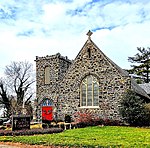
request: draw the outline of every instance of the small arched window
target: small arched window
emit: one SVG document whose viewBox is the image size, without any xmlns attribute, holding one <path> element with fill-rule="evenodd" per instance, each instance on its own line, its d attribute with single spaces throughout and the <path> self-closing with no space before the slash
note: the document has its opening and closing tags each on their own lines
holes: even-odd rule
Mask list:
<svg viewBox="0 0 150 148">
<path fill-rule="evenodd" d="M 45 84 L 50 84 L 50 67 L 46 66 L 48 67 L 45 67 Z"/>
<path fill-rule="evenodd" d="M 46 98 L 44 98 L 42 102 L 42 106 L 52 106 L 52 101 L 50 99 Z"/>
<path fill-rule="evenodd" d="M 88 55 L 88 57 L 91 58 L 91 49 L 89 48 L 87 49 Z"/>
<path fill-rule="evenodd" d="M 99 84 L 97 80 L 94 76 L 90 75 L 86 77 L 82 80 L 81 84 L 81 88 L 80 91 L 81 97 L 80 106 L 85 107 L 99 106 Z"/>
</svg>

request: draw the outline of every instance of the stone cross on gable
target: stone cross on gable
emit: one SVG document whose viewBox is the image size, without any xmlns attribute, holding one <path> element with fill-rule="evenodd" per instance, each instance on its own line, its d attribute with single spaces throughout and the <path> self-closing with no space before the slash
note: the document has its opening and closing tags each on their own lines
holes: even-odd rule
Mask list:
<svg viewBox="0 0 150 148">
<path fill-rule="evenodd" d="M 90 39 L 92 34 L 94 33 L 89 30 L 87 34 L 85 34 L 89 37 L 87 38 Z"/>
</svg>

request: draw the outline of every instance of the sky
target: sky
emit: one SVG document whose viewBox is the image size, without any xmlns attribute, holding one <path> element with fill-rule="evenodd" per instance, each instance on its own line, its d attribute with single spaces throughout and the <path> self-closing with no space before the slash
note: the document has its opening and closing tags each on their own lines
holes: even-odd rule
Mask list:
<svg viewBox="0 0 150 148">
<path fill-rule="evenodd" d="M 62 56 L 67 56 L 71 61 L 75 58 L 83 46 L 87 39 L 86 33 L 90 30 L 93 32 L 92 39 L 97 46 L 112 60 L 119 66 L 124 69 L 129 69 L 131 64 L 127 61 L 129 56 L 134 56 L 137 52 L 137 47 L 150 47 L 150 0 L 0 0 L 0 77 L 2 77 L 6 65 L 10 65 L 12 61 L 28 61 L 33 64 L 35 69 L 35 61 L 36 56 L 43 56 L 55 54 L 59 52 Z"/>
</svg>

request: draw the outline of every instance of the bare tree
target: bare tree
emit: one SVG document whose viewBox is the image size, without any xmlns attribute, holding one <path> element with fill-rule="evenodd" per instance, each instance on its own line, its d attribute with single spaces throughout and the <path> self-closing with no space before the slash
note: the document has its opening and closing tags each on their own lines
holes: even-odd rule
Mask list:
<svg viewBox="0 0 150 148">
<path fill-rule="evenodd" d="M 11 114 L 11 108 L 12 110 L 11 105 L 11 101 L 9 96 L 8 96 L 6 87 L 3 80 L 1 78 L 0 83 L 0 104 L 3 105 L 6 110 L 6 115 L 8 118 Z"/>
<path fill-rule="evenodd" d="M 24 106 L 24 104 L 30 104 L 30 101 L 33 96 L 34 92 L 31 91 L 32 87 L 33 89 L 33 83 L 36 81 L 33 78 L 33 73 L 32 64 L 29 64 L 31 63 L 24 61 L 26 62 L 12 62 L 10 65 L 6 66 L 5 73 L 7 81 L 7 89 L 9 89 L 9 93 L 11 93 L 12 97 L 13 95 L 15 100 L 13 100 L 10 104 L 15 107 L 13 107 L 13 111 L 16 113 L 21 113 Z M 2 87 L 0 87 L 1 91 L 3 90 Z"/>
</svg>

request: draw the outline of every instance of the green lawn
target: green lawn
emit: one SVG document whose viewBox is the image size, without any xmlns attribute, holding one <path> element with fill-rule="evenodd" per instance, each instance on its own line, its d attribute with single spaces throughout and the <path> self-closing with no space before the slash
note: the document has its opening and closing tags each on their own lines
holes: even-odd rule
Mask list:
<svg viewBox="0 0 150 148">
<path fill-rule="evenodd" d="M 0 137 L 0 141 L 20 142 L 22 143 L 31 144 L 52 145 L 68 146 L 85 147 L 91 147 L 89 148 L 96 147 L 119 147 L 123 148 L 128 147 L 128 148 L 132 147 L 139 148 L 150 148 L 150 129 L 143 128 L 125 127 L 106 126 L 102 127 L 95 126 L 95 127 L 80 128 L 80 129 L 67 130 L 62 133 L 55 134 L 51 134 L 30 136 L 20 136 L 12 137 L 2 136 Z"/>
</svg>

